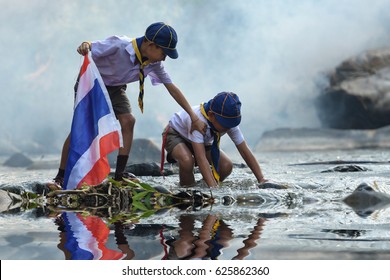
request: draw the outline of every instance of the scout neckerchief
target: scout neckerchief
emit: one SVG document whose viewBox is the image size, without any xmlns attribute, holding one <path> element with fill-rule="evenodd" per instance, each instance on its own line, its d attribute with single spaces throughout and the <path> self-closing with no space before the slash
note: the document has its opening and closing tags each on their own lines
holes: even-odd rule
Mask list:
<svg viewBox="0 0 390 280">
<path fill-rule="evenodd" d="M 210 235 L 211 239 L 207 242 L 210 244 L 209 248 L 210 250 L 209 255 L 211 260 L 217 260 L 220 255 L 221 255 L 221 251 L 220 250 L 224 247 L 221 243 L 220 239 L 221 239 L 220 233 L 221 229 L 221 221 L 218 219 L 217 219 L 214 224 L 211 230 Z"/>
<path fill-rule="evenodd" d="M 139 80 L 139 94 L 138 101 L 141 112 L 143 113 L 143 106 L 144 88 L 144 67 L 149 64 L 149 61 L 147 60 L 143 61 L 143 59 L 139 49 L 138 44 L 139 42 L 139 46 L 142 42 L 143 38 L 141 37 L 142 38 L 134 39 L 132 40 L 132 44 L 135 51 L 136 57 L 140 65 Z"/>
<path fill-rule="evenodd" d="M 211 151 L 212 165 L 212 169 L 213 175 L 217 182 L 218 184 L 220 180 L 219 169 L 219 164 L 218 166 L 220 155 L 220 151 L 219 147 L 220 141 L 220 134 L 214 127 L 210 121 L 210 120 L 204 108 L 204 104 L 203 102 L 200 106 L 201 111 L 202 115 L 206 118 L 211 129 L 212 133 L 214 137 L 214 140 L 212 144 Z"/>
</svg>

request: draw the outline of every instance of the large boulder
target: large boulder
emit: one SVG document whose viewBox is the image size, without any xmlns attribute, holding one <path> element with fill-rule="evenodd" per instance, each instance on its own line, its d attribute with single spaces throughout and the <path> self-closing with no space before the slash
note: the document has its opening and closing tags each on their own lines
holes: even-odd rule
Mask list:
<svg viewBox="0 0 390 280">
<path fill-rule="evenodd" d="M 160 162 L 161 156 L 161 149 L 154 141 L 150 139 L 139 138 L 133 140 L 133 142 L 129 158 L 128 165 L 133 164 L 149 162 Z M 111 167 L 115 168 L 118 151 L 115 151 L 108 156 Z"/>
<path fill-rule="evenodd" d="M 386 193 L 376 191 L 370 186 L 365 183 L 361 183 L 355 190 L 352 194 L 343 199 L 343 202 L 349 206 L 360 216 L 364 218 L 368 217 L 376 211 L 379 211 L 390 207 L 390 195 Z"/>
<path fill-rule="evenodd" d="M 329 85 L 320 96 L 317 101 L 318 116 L 325 127 L 344 129 L 369 129 L 382 127 L 390 124 L 390 48 L 368 51 L 346 60 L 336 67 L 334 71 L 329 74 Z"/>
<path fill-rule="evenodd" d="M 27 167 L 33 164 L 33 160 L 32 160 L 27 156 L 22 153 L 15 153 L 4 162 L 3 165 L 9 167 Z"/>
<path fill-rule="evenodd" d="M 161 158 L 161 149 L 153 140 L 149 139 L 146 139 L 140 138 L 138 139 L 134 139 L 132 147 L 130 154 L 129 162 L 134 163 L 155 162 L 159 162 Z"/>
</svg>

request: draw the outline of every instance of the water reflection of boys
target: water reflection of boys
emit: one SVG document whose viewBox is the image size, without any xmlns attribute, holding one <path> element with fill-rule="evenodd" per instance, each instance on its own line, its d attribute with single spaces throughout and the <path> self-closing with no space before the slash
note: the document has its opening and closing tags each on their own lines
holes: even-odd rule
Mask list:
<svg viewBox="0 0 390 280">
<path fill-rule="evenodd" d="M 64 252 L 65 259 L 70 260 L 114 260 L 125 259 L 129 260 L 134 258 L 134 251 L 130 248 L 123 231 L 123 224 L 118 222 L 114 224 L 115 228 L 115 236 L 119 251 L 113 250 L 106 247 L 105 244 L 107 242 L 110 230 L 101 218 L 96 216 L 90 216 L 84 217 L 81 215 L 70 212 L 66 212 L 57 217 L 55 221 L 60 231 L 60 241 L 57 247 Z"/>
<path fill-rule="evenodd" d="M 181 229 L 179 232 L 179 239 L 172 243 L 173 250 L 170 252 L 175 253 L 177 259 L 216 259 L 221 254 L 220 249 L 224 247 L 232 237 L 232 233 L 229 227 L 215 215 L 208 215 L 204 221 L 197 237 L 194 234 L 195 217 L 191 215 L 180 215 L 180 221 L 179 225 Z"/>
<path fill-rule="evenodd" d="M 233 256 L 233 260 L 243 260 L 246 256 L 250 255 L 249 250 L 257 246 L 256 240 L 259 239 L 261 234 L 263 230 L 264 224 L 266 220 L 267 219 L 261 218 L 259 218 L 250 235 L 248 235 L 248 238 L 243 241 L 244 245 L 243 247 L 237 250 L 238 254 L 234 257 Z"/>
<path fill-rule="evenodd" d="M 229 241 L 233 239 L 233 233 L 229 226 L 221 219 L 216 215 L 208 215 L 202 224 L 202 226 L 197 237 L 194 233 L 195 225 L 195 217 L 191 215 L 181 215 L 179 225 L 181 229 L 179 231 L 179 237 L 177 240 L 173 239 L 167 242 L 170 247 L 169 253 L 166 257 L 166 259 L 177 259 L 181 260 L 190 259 L 208 259 L 215 260 L 222 254 L 221 250 L 229 246 Z M 254 242 L 261 237 L 260 236 L 264 223 L 265 219 L 260 218 L 253 230 L 246 240 L 244 240 L 244 246 L 236 251 L 239 253 L 232 259 L 243 259 L 249 254 L 249 250 L 258 245 Z"/>
</svg>

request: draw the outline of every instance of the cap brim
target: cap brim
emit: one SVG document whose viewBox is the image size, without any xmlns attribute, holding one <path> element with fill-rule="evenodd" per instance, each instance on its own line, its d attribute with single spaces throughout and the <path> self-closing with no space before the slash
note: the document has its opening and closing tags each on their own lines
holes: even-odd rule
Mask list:
<svg viewBox="0 0 390 280">
<path fill-rule="evenodd" d="M 178 53 L 176 49 L 174 49 L 162 48 L 165 54 L 171 58 L 173 59 L 177 59 L 178 57 Z"/>
<path fill-rule="evenodd" d="M 229 129 L 235 127 L 239 125 L 241 121 L 241 116 L 233 118 L 225 118 L 216 114 L 215 115 L 215 116 L 220 125 L 227 129 Z"/>
</svg>

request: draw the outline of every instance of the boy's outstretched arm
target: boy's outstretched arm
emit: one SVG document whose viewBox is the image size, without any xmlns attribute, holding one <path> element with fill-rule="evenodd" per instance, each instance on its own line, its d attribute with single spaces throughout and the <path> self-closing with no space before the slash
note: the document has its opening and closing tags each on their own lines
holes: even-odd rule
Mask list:
<svg viewBox="0 0 390 280">
<path fill-rule="evenodd" d="M 200 171 L 202 175 L 204 180 L 209 187 L 218 187 L 218 184 L 214 178 L 210 166 L 210 164 L 206 156 L 206 151 L 203 143 L 196 143 L 192 142 L 192 146 L 194 150 L 194 154 Z"/>
<path fill-rule="evenodd" d="M 248 146 L 245 140 L 242 143 L 236 146 L 240 154 L 248 166 L 252 171 L 257 179 L 258 183 L 263 183 L 267 181 L 264 177 L 262 173 L 262 171 L 259 164 L 257 160 Z"/>
<path fill-rule="evenodd" d="M 179 88 L 174 85 L 173 83 L 169 84 L 164 84 L 166 88 L 171 95 L 175 100 L 189 115 L 191 119 L 192 123 L 191 132 L 195 130 L 196 130 L 203 134 L 204 135 L 206 131 L 207 127 L 207 125 L 202 121 L 197 116 L 192 109 L 192 108 Z"/>
</svg>

